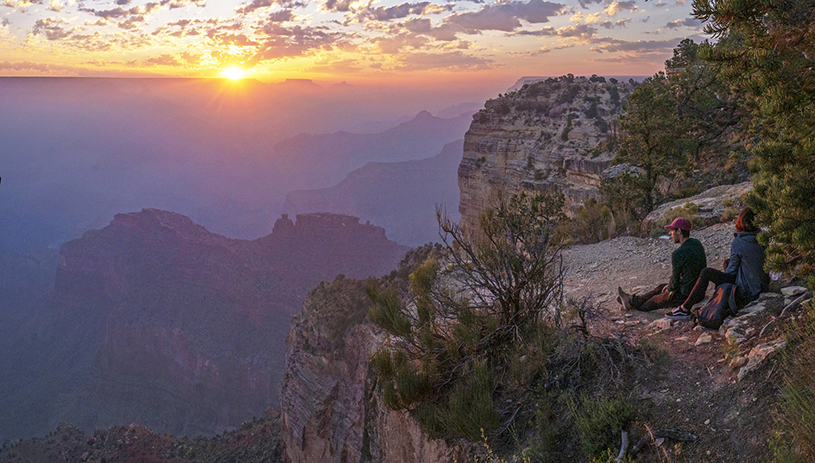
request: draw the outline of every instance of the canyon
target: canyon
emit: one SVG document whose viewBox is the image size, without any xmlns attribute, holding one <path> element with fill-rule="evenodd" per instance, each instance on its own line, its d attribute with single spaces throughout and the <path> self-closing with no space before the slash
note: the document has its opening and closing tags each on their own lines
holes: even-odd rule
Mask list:
<svg viewBox="0 0 815 463">
<path fill-rule="evenodd" d="M 147 208 L 138 213 L 118 214 L 106 228 L 86 232 L 82 238 L 68 242 L 60 250 L 52 291 L 23 318 L 13 350 L 5 355 L 14 368 L 0 380 L 3 393 L 0 405 L 0 440 L 43 434 L 65 420 L 86 431 L 131 422 L 178 435 L 212 435 L 234 427 L 278 402 L 278 387 L 283 371 L 284 340 L 291 320 L 310 290 L 321 281 L 330 281 L 339 275 L 362 279 L 390 273 L 407 248 L 387 239 L 383 228 L 361 223 L 356 217 L 332 214 L 300 214 L 294 221 L 285 216 L 278 219 L 271 234 L 255 240 L 230 239 L 210 232 L 183 215 Z"/>
</svg>

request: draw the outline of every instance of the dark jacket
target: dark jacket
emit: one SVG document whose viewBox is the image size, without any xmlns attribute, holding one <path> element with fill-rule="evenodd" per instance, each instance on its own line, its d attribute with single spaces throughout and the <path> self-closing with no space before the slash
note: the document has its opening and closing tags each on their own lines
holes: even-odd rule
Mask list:
<svg viewBox="0 0 815 463">
<path fill-rule="evenodd" d="M 700 241 L 694 238 L 687 238 L 680 247 L 673 252 L 672 257 L 672 277 L 668 289 L 670 291 L 678 291 L 681 300 L 685 300 L 691 292 L 701 271 L 706 267 L 706 257 L 704 248 Z"/>
<path fill-rule="evenodd" d="M 736 284 L 740 298 L 745 301 L 752 301 L 762 292 L 766 291 L 770 280 L 768 274 L 764 271 L 765 255 L 764 248 L 756 240 L 756 232 L 736 232 L 731 247 L 731 254 L 726 272 L 736 277 Z"/>
</svg>

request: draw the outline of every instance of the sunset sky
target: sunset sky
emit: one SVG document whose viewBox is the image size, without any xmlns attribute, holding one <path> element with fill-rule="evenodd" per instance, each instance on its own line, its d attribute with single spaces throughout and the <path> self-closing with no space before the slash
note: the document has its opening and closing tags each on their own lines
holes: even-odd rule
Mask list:
<svg viewBox="0 0 815 463">
<path fill-rule="evenodd" d="M 347 0 L 256 0 L 248 1 L 210 0 L 0 0 L 0 75 L 95 76 L 159 76 L 218 77 L 231 67 L 245 72 L 245 76 L 271 82 L 294 78 L 308 78 L 323 82 L 349 81 L 353 83 L 464 80 L 513 80 L 526 75 L 561 75 L 569 72 L 579 75 L 648 75 L 660 70 L 681 38 L 704 39 L 700 23 L 691 17 L 691 0 L 654 0 L 646 1 L 574 0 L 555 2 L 537 0 L 459 1 Z"/>
</svg>

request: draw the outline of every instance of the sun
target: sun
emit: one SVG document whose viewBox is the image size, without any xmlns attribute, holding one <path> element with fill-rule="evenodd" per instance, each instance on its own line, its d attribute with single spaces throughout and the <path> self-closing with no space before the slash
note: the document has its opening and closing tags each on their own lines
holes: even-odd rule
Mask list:
<svg viewBox="0 0 815 463">
<path fill-rule="evenodd" d="M 245 74 L 245 71 L 239 68 L 235 67 L 229 67 L 222 71 L 221 75 L 225 78 L 233 80 L 237 80 L 243 78 Z"/>
</svg>

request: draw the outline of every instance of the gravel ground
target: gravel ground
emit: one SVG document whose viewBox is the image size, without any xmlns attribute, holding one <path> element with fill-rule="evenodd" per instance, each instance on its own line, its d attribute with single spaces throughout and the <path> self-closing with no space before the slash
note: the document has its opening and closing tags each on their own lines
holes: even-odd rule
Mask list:
<svg viewBox="0 0 815 463">
<path fill-rule="evenodd" d="M 659 284 L 669 282 L 671 275 L 671 253 L 679 247 L 665 235 L 657 238 L 620 237 L 589 245 L 576 245 L 564 250 L 563 254 L 566 271 L 564 282 L 564 291 L 567 297 L 578 299 L 591 295 L 594 304 L 613 318 L 619 318 L 620 313 L 616 298 L 618 285 L 628 292 L 639 293 L 647 292 Z M 705 248 L 708 266 L 720 269 L 723 262 L 729 255 L 734 223 L 724 223 L 691 232 L 691 237 L 698 238 Z M 653 318 L 662 317 L 667 309 L 649 313 L 638 313 Z"/>
</svg>

